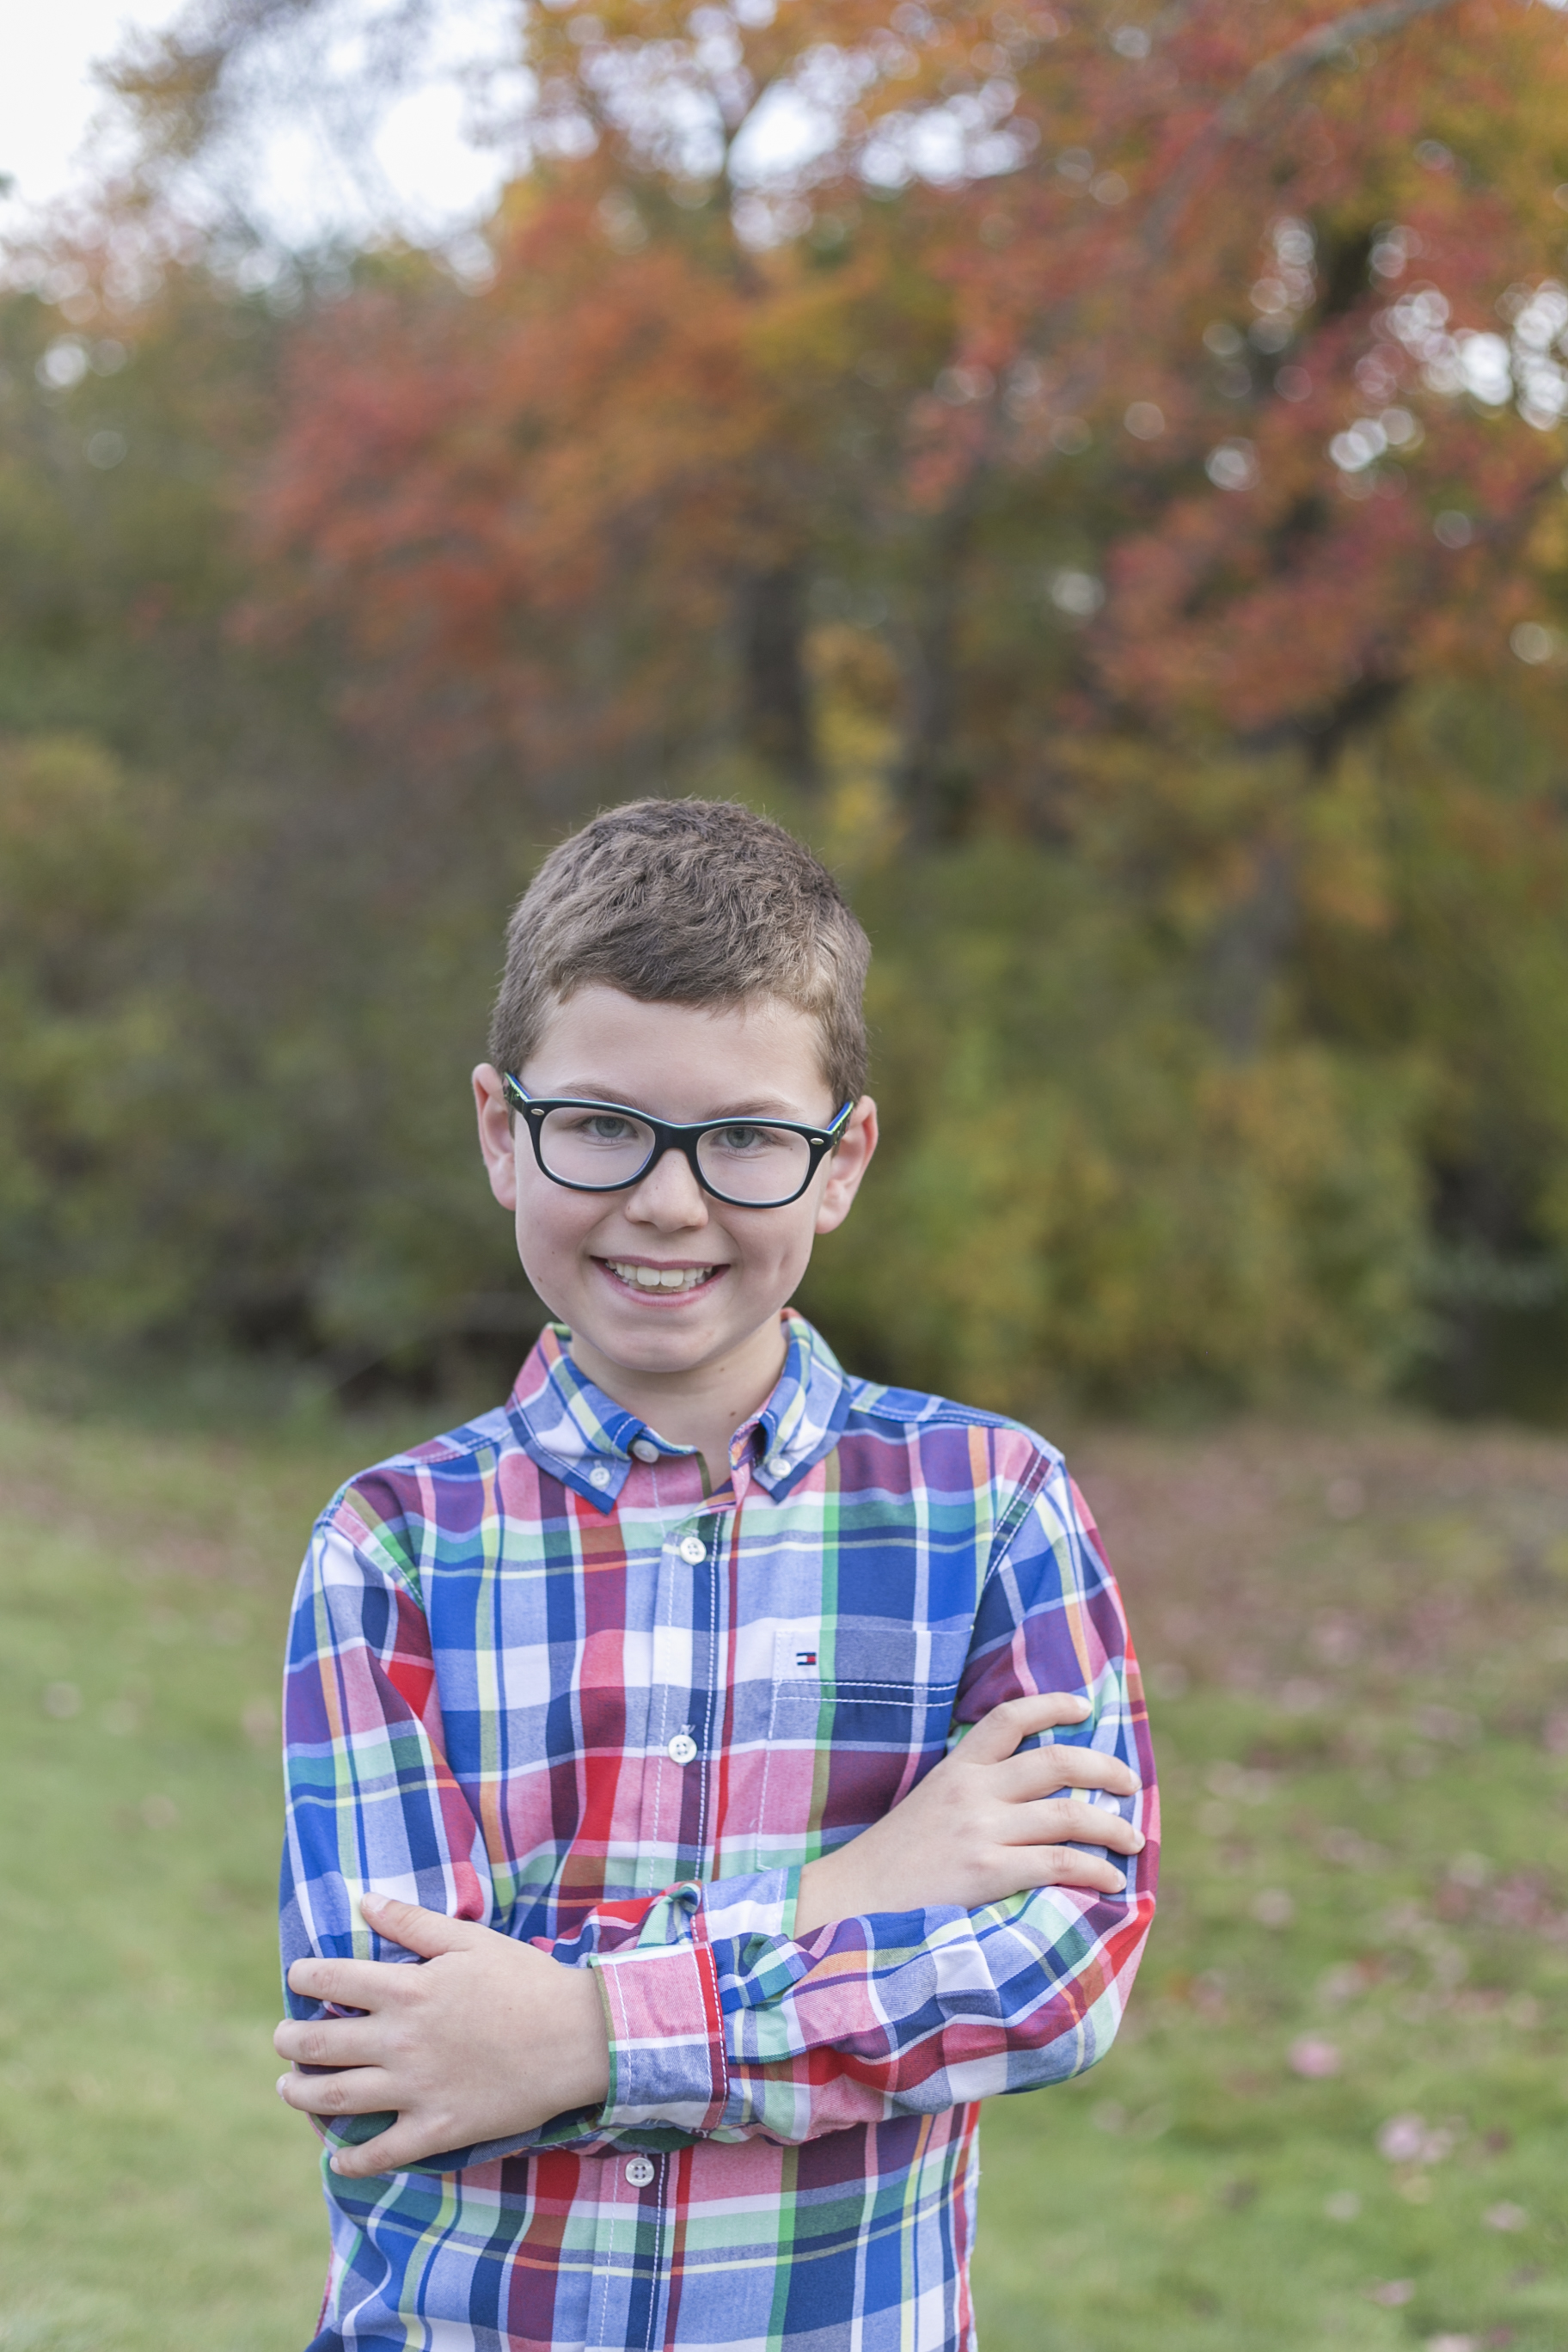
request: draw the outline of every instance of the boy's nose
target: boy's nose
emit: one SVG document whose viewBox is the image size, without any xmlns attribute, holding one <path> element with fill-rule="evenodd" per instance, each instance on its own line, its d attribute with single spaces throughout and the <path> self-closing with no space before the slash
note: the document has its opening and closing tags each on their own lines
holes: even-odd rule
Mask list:
<svg viewBox="0 0 1568 2352">
<path fill-rule="evenodd" d="M 683 1154 L 672 1145 L 658 1157 L 626 1197 L 626 1213 L 634 1220 L 649 1222 L 663 1227 L 684 1228 L 708 1223 L 708 1201 Z"/>
</svg>

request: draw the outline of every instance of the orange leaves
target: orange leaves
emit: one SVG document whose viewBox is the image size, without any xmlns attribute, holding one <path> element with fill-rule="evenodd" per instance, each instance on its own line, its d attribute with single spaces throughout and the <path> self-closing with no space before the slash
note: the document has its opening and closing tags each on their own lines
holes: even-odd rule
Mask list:
<svg viewBox="0 0 1568 2352">
<path fill-rule="evenodd" d="M 1508 632 L 1541 601 L 1521 584 L 1568 412 L 1568 353 L 1539 306 L 1560 262 L 1563 218 L 1549 196 L 1568 59 L 1546 11 L 1494 18 L 1480 0 L 1326 15 L 1320 0 L 1215 0 L 1146 24 L 1115 6 L 938 5 L 820 0 L 786 11 L 610 0 L 592 14 L 542 13 L 528 35 L 559 153 L 502 210 L 489 286 L 460 294 L 430 268 L 375 282 L 312 323 L 294 360 L 290 417 L 257 511 L 283 608 L 330 617 L 374 669 L 381 703 L 520 743 L 711 740 L 734 697 L 735 623 L 749 577 L 784 572 L 881 614 L 905 675 L 906 775 L 963 762 L 990 803 L 1029 791 L 1022 748 L 1069 704 L 1079 723 L 1335 739 L 1359 709 L 1436 667 L 1509 665 Z M 1040 589 L 1065 563 L 1108 583 L 1104 610 L 1055 624 Z M 768 164 L 764 123 L 795 124 L 797 163 Z"/>
<path fill-rule="evenodd" d="M 536 210 L 499 256 L 493 285 L 470 296 L 428 282 L 399 294 L 367 290 L 326 315 L 295 352 L 290 417 L 257 511 L 264 545 L 287 579 L 286 604 L 334 615 L 363 656 L 396 667 L 389 682 L 405 714 L 468 679 L 507 734 L 528 730 L 528 700 L 552 698 L 548 673 L 566 635 L 616 618 L 633 573 L 643 597 L 668 593 L 668 635 L 711 615 L 710 579 L 737 555 L 748 467 L 773 406 L 745 347 L 738 290 L 670 246 L 623 257 L 607 248 L 590 201 L 562 199 Z"/>
</svg>

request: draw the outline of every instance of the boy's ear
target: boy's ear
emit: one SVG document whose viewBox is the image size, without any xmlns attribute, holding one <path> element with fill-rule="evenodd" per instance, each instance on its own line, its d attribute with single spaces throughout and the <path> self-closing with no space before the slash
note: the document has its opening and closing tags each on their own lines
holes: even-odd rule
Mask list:
<svg viewBox="0 0 1568 2352">
<path fill-rule="evenodd" d="M 518 1197 L 511 1121 L 500 1073 L 489 1063 L 477 1066 L 471 1074 L 479 1141 L 492 1193 L 500 1204 L 515 1213 Z"/>
<path fill-rule="evenodd" d="M 838 1144 L 826 1161 L 828 1176 L 818 1206 L 814 1230 L 818 1236 L 834 1231 L 847 1216 L 877 1146 L 879 1136 L 877 1108 L 873 1098 L 867 1094 L 858 1100 Z"/>
</svg>

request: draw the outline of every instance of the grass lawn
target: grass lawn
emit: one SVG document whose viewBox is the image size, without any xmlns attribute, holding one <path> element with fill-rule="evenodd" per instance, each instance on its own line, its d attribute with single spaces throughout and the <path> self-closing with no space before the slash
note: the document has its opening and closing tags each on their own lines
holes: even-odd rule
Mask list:
<svg viewBox="0 0 1568 2352">
<path fill-rule="evenodd" d="M 1124 1580 L 1151 1680 L 1168 1832 L 1161 1917 L 1121 2042 L 1089 2079 L 987 2111 L 977 2284 L 984 2352 L 1364 2352 L 1409 2345 L 1568 2352 L 1564 2114 L 1568 2096 L 1568 1444 L 1386 1421 L 1289 1433 L 1257 1423 L 1187 1438 L 1092 1432 L 1074 1450 Z M 324 2262 L 311 2137 L 274 2099 L 277 1665 L 289 1593 L 310 1518 L 341 1475 L 408 1433 L 325 1423 L 240 1443 L 91 1415 L 77 1423 L 16 1404 L 0 1407 L 0 1738 L 5 1744 L 0 1869 L 0 2352 L 290 2352 L 310 2336 Z"/>
</svg>

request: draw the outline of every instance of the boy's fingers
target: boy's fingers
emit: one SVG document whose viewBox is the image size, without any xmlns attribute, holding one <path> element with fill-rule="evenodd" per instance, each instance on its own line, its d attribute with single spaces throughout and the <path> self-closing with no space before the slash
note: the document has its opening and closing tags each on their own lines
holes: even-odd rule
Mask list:
<svg viewBox="0 0 1568 2352">
<path fill-rule="evenodd" d="M 331 2168 L 342 2179 L 365 2179 L 398 2171 L 431 2154 L 438 2153 L 443 2144 L 412 2124 L 401 2121 L 370 2140 L 336 2149 L 331 2159 Z M 451 2146 L 450 2135 L 445 2145 Z"/>
<path fill-rule="evenodd" d="M 1052 1727 L 1082 1723 L 1090 1711 L 1088 1700 L 1079 1694 L 1058 1692 L 1032 1695 L 1004 1702 L 979 1719 L 963 1741 L 962 1752 L 969 1762 L 998 1762 L 1013 1754 L 1023 1738 Z"/>
<path fill-rule="evenodd" d="M 366 1924 L 379 1936 L 425 1958 L 434 1958 L 448 1952 L 469 1948 L 491 1931 L 479 1926 L 391 1897 L 368 1892 L 360 1897 L 359 1908 Z"/>
<path fill-rule="evenodd" d="M 1066 1799 L 1012 1808 L 1012 1818 L 1001 1831 L 1001 1842 L 1010 1844 L 1059 1844 L 1069 1841 L 1112 1848 L 1130 1854 L 1143 1850 L 1144 1835 L 1119 1814 L 1078 1799 Z"/>
<path fill-rule="evenodd" d="M 287 1979 L 289 1990 L 303 1996 L 345 2008 L 374 2011 L 408 1991 L 411 1972 L 405 1963 L 363 1961 L 353 1959 L 306 1958 L 291 1963 Z"/>
<path fill-rule="evenodd" d="M 279 2077 L 276 2087 L 280 2099 L 296 2110 L 322 2116 L 373 2113 L 392 2107 L 395 2104 L 391 2077 L 380 2067 L 363 2065 L 330 2074 L 309 2074 L 292 2072 Z"/>
<path fill-rule="evenodd" d="M 997 1769 L 994 1789 L 1006 1801 L 1016 1801 L 1050 1796 L 1059 1790 L 1076 1787 L 1095 1787 L 1121 1797 L 1135 1795 L 1142 1784 L 1136 1772 L 1121 1758 L 1071 1744 L 1028 1750 L 1005 1759 Z"/>
<path fill-rule="evenodd" d="M 367 2030 L 374 2022 L 369 2019 L 349 2020 L 323 2019 L 306 2021 L 284 2019 L 275 2030 L 272 2044 L 277 2053 L 297 2064 L 339 2067 L 370 2063 L 373 2053 L 366 2046 Z"/>
<path fill-rule="evenodd" d="M 1036 1847 L 1020 1855 L 1016 1892 L 1054 1885 L 1079 1887 L 1110 1894 L 1120 1894 L 1125 1890 L 1125 1874 L 1106 1860 L 1067 1847 Z"/>
</svg>

